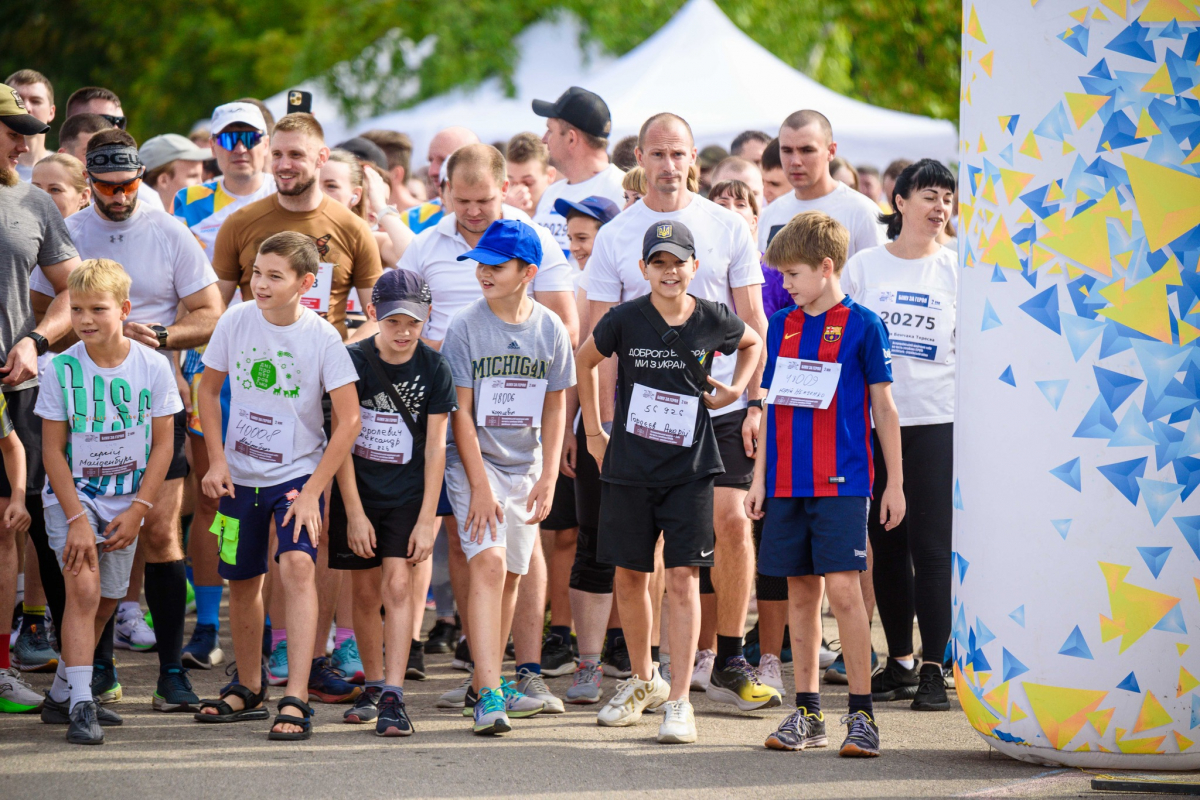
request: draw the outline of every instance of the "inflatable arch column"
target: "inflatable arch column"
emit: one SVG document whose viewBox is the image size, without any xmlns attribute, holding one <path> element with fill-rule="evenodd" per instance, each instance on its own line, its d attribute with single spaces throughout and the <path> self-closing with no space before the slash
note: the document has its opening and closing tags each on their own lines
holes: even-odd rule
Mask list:
<svg viewBox="0 0 1200 800">
<path fill-rule="evenodd" d="M 957 694 L 971 725 L 997 750 L 1024 761 L 1085 767 L 1200 769 L 1200 97 L 1200 3 L 1188 0 L 963 0 L 959 247 L 961 266 L 956 443 L 953 648 Z"/>
</svg>

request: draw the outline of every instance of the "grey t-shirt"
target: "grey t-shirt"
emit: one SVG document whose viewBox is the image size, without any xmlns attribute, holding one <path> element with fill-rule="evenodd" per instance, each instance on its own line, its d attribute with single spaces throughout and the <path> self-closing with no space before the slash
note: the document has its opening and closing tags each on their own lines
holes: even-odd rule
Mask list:
<svg viewBox="0 0 1200 800">
<path fill-rule="evenodd" d="M 36 266 L 47 266 L 60 263 L 77 255 L 60 212 L 48 194 L 29 183 L 20 182 L 15 186 L 0 186 L 0 364 L 7 361 L 9 349 L 35 327 L 29 285 L 30 275 Z M 3 391 L 14 391 L 36 386 L 38 381 L 34 378 L 15 387 L 3 386 Z"/>
<path fill-rule="evenodd" d="M 477 411 L 487 382 L 497 378 L 512 378 L 515 384 L 529 380 L 545 380 L 545 392 L 565 390 L 575 384 L 574 359 L 567 330 L 558 317 L 536 301 L 528 320 L 516 325 L 503 322 L 492 312 L 484 297 L 463 308 L 450 322 L 440 351 L 450 363 L 456 387 L 473 388 L 476 404 L 469 410 L 478 421 Z M 496 425 L 476 426 L 481 449 L 485 461 L 505 472 L 524 473 L 539 469 L 542 457 L 540 443 L 540 416 L 534 416 L 531 425 L 509 427 Z M 452 440 L 446 453 L 449 462 L 460 461 Z"/>
</svg>

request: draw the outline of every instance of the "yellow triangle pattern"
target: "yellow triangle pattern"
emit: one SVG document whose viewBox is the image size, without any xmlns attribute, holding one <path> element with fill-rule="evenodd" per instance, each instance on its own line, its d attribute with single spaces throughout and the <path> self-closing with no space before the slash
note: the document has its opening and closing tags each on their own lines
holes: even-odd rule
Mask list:
<svg viewBox="0 0 1200 800">
<path fill-rule="evenodd" d="M 989 177 L 980 195 L 981 199 L 992 204 L 998 204 L 998 202 L 993 181 Z"/>
<path fill-rule="evenodd" d="M 1065 98 L 1070 109 L 1077 129 L 1086 123 L 1112 97 L 1104 95 L 1099 96 L 1079 93 L 1065 93 Z"/>
<path fill-rule="evenodd" d="M 1116 14 L 1122 19 L 1126 18 L 1127 0 L 1101 0 L 1102 4 Z"/>
<path fill-rule="evenodd" d="M 1121 210 L 1115 188 L 1093 206 L 1068 220 L 1062 221 L 1060 230 L 1052 232 L 1038 240 L 1040 244 L 1092 270 L 1104 275 L 1111 275 L 1110 253 L 1106 223 L 1111 216 L 1119 219 L 1127 232 L 1131 231 L 1133 213 Z"/>
<path fill-rule="evenodd" d="M 1113 307 L 1098 310 L 1099 314 L 1168 344 L 1172 341 L 1167 293 L 1167 285 L 1182 285 L 1177 263 L 1173 259 L 1151 277 L 1141 281 L 1126 291 L 1118 290 L 1111 297 L 1102 290 L 1102 294 L 1114 303 Z M 1158 623 L 1156 619 L 1151 625 Z"/>
<path fill-rule="evenodd" d="M 1186 346 L 1200 337 L 1200 329 L 1190 324 L 1183 320 L 1178 320 L 1179 327 L 1180 343 L 1181 346 Z"/>
<path fill-rule="evenodd" d="M 1020 224 L 1034 224 L 1035 220 L 1030 210 L 1026 209 L 1020 216 L 1017 221 Z"/>
<path fill-rule="evenodd" d="M 1020 194 L 1036 175 L 1000 168 L 1001 180 L 1004 187 L 1006 195 L 1010 204 L 1014 203 Z"/>
<path fill-rule="evenodd" d="M 1195 149 L 1186 157 L 1182 163 L 1185 165 L 1200 163 L 1200 145 L 1199 143 Z"/>
<path fill-rule="evenodd" d="M 1116 740 L 1118 748 L 1122 753 L 1143 754 L 1151 754 L 1159 752 L 1158 748 L 1162 745 L 1166 738 L 1166 735 L 1160 737 L 1122 740 L 1124 729 L 1117 729 L 1117 733 Z"/>
<path fill-rule="evenodd" d="M 1027 135 L 1020 148 L 1019 151 L 1022 154 L 1035 159 L 1041 159 L 1040 151 L 1035 136 L 1031 130 Z"/>
<path fill-rule="evenodd" d="M 996 264 L 1007 269 L 1018 270 L 1022 269 L 1018 252 L 1012 242 L 1003 217 L 1000 217 L 989 240 L 988 246 L 982 257 L 983 263 Z"/>
<path fill-rule="evenodd" d="M 1075 151 L 1077 149 L 1067 141 L 1064 140 L 1062 143 L 1062 154 L 1065 155 Z"/>
<path fill-rule="evenodd" d="M 1057 749 L 1064 749 L 1088 721 L 1087 715 L 1096 710 L 1107 695 L 1107 691 L 1078 689 L 1029 683 L 1023 685 L 1034 716 L 1051 746 Z"/>
<path fill-rule="evenodd" d="M 980 135 L 979 144 L 977 150 L 978 153 L 986 152 L 987 148 L 983 135 Z"/>
<path fill-rule="evenodd" d="M 1046 204 L 1065 200 L 1066 198 L 1058 182 L 1052 182 L 1049 186 L 1045 200 Z"/>
<path fill-rule="evenodd" d="M 1088 6 L 1069 13 L 1070 16 L 1081 23 L 1085 22 L 1089 11 Z"/>
<path fill-rule="evenodd" d="M 993 731 L 1001 722 L 978 698 L 968 684 L 967 678 L 955 662 L 954 667 L 955 681 L 957 686 L 965 687 L 965 691 L 959 692 L 959 697 L 963 710 L 972 726 L 985 735 L 994 736 Z M 968 670 L 972 669 L 968 665 Z"/>
<path fill-rule="evenodd" d="M 1167 65 L 1163 63 L 1142 88 L 1141 92 L 1174 95 L 1174 91 L 1171 79 L 1167 69 Z"/>
<path fill-rule="evenodd" d="M 1187 738 L 1177 731 L 1173 731 L 1179 751 L 1182 753 L 1188 749 L 1194 744 L 1193 740 Z"/>
<path fill-rule="evenodd" d="M 994 56 L 994 51 L 989 51 L 988 53 L 980 58 L 978 63 L 980 68 L 984 70 L 988 77 L 992 76 Z"/>
<path fill-rule="evenodd" d="M 1183 656 L 1186 652 L 1189 649 L 1190 645 L 1185 643 L 1177 643 L 1176 645 L 1179 656 Z M 1181 340 L 1181 346 L 1183 343 Z"/>
<path fill-rule="evenodd" d="M 1010 721 L 1014 723 L 1028 718 L 1028 714 L 1014 701 L 1012 705 L 1011 712 Z"/>
<path fill-rule="evenodd" d="M 1159 22 L 1168 23 L 1172 20 L 1176 20 L 1181 23 L 1200 21 L 1200 13 L 1194 8 L 1188 8 L 1195 5 L 1182 2 L 1182 0 L 1150 0 L 1139 16 L 1140 23 Z"/>
<path fill-rule="evenodd" d="M 983 696 L 983 701 L 989 704 L 992 708 L 997 710 L 1001 716 L 1007 716 L 1008 703 L 1009 697 L 1009 682 L 1005 681 Z"/>
<path fill-rule="evenodd" d="M 1146 692 L 1145 697 L 1134 726 L 1132 733 L 1136 734 L 1168 724 L 1173 721 L 1171 715 L 1167 712 L 1153 692 Z"/>
<path fill-rule="evenodd" d="M 1200 680 L 1193 676 L 1185 668 L 1180 667 L 1177 685 L 1177 698 L 1189 692 L 1200 684 Z"/>
<path fill-rule="evenodd" d="M 1110 709 L 1100 710 L 1091 713 L 1087 715 L 1087 719 L 1097 731 L 1100 736 L 1104 736 L 1113 716 L 1115 709 L 1111 708 Z"/>
<path fill-rule="evenodd" d="M 1123 653 L 1154 626 L 1173 608 L 1180 602 L 1180 598 L 1171 596 L 1125 582 L 1131 566 L 1097 562 L 1106 582 L 1112 616 L 1111 622 L 1120 629 L 1122 641 L 1118 652 Z M 1200 577 L 1196 581 L 1198 597 L 1200 595 Z M 1102 628 L 1105 620 L 1101 616 Z"/>
<path fill-rule="evenodd" d="M 1136 138 L 1150 137 L 1161 133 L 1159 128 L 1149 115 L 1148 110 L 1144 108 L 1141 112 L 1135 134 Z"/>
<path fill-rule="evenodd" d="M 1151 250 L 1159 250 L 1200 223 L 1200 178 L 1130 155 L 1123 155 L 1124 165 L 1129 175 L 1131 187 Z"/>
<path fill-rule="evenodd" d="M 975 7 L 973 5 L 970 10 L 966 29 L 966 33 L 976 39 L 986 44 L 986 39 L 982 30 Z"/>
</svg>

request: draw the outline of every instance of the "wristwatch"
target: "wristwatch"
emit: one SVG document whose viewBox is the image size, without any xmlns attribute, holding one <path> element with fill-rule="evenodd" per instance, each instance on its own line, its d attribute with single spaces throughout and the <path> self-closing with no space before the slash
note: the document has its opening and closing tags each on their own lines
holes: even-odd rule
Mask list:
<svg viewBox="0 0 1200 800">
<path fill-rule="evenodd" d="M 49 343 L 48 339 L 40 334 L 31 331 L 24 337 L 31 339 L 35 345 L 37 355 L 40 356 L 48 352 L 49 348 Z"/>
<path fill-rule="evenodd" d="M 764 399 L 754 399 L 747 402 L 748 407 L 754 408 L 763 409 L 765 401 Z"/>
<path fill-rule="evenodd" d="M 168 329 L 161 325 L 153 324 L 148 326 L 157 336 L 159 349 L 166 349 L 168 334 Z"/>
</svg>

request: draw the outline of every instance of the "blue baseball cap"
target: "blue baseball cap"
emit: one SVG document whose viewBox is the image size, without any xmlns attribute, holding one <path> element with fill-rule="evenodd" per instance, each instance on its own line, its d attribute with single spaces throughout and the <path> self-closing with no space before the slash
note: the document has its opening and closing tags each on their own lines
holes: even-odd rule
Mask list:
<svg viewBox="0 0 1200 800">
<path fill-rule="evenodd" d="M 583 214 L 599 221 L 602 225 L 608 223 L 622 210 L 609 199 L 599 196 L 589 196 L 581 201 L 575 202 L 564 199 L 557 199 L 554 204 L 554 211 L 565 218 L 573 211 Z"/>
<path fill-rule="evenodd" d="M 515 258 L 532 265 L 540 265 L 543 255 L 540 238 L 532 226 L 520 220 L 499 219 L 491 223 L 480 239 L 475 248 L 457 257 L 457 261 L 474 260 L 480 263 L 494 266 Z"/>
<path fill-rule="evenodd" d="M 420 321 L 426 320 L 429 314 L 431 305 L 431 290 L 422 278 L 414 272 L 403 269 L 388 269 L 377 281 L 372 291 L 371 302 L 375 306 L 377 321 L 398 314 L 404 314 Z"/>
</svg>

